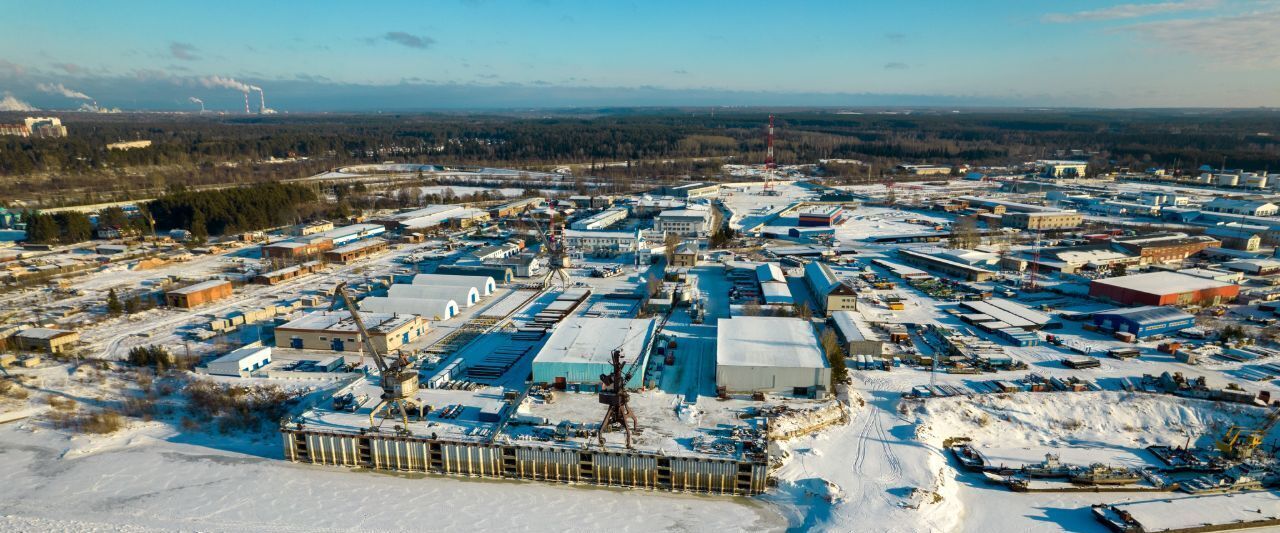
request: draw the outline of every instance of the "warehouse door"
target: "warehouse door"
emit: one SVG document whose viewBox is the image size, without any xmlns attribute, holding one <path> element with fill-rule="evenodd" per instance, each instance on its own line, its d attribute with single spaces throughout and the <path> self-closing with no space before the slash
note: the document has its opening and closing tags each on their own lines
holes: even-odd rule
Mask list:
<svg viewBox="0 0 1280 533">
<path fill-rule="evenodd" d="M 334 338 L 331 342 L 331 346 L 332 350 L 337 351 L 344 351 L 344 344 L 340 338 Z"/>
<path fill-rule="evenodd" d="M 298 337 L 294 337 L 290 339 L 290 347 L 296 349 L 303 349 L 303 339 Z"/>
</svg>

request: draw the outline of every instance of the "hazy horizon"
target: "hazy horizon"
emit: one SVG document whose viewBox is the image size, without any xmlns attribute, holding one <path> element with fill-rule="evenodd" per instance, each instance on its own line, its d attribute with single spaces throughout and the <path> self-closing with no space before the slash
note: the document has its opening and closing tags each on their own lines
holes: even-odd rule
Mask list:
<svg viewBox="0 0 1280 533">
<path fill-rule="evenodd" d="M 728 8 L 713 2 L 623 4 L 552 0 L 462 1 L 425 4 L 395 1 L 368 6 L 321 2 L 300 5 L 226 2 L 213 5 L 137 2 L 124 9 L 91 2 L 0 3 L 15 26 L 0 37 L 0 109 L 74 110 L 86 104 L 125 110 L 199 110 L 244 112 L 246 90 L 255 111 L 262 103 L 281 112 L 474 110 L 524 108 L 691 106 L 861 107 L 880 106 L 1114 108 L 1254 108 L 1280 105 L 1280 2 L 1269 0 L 1089 1 L 1062 3 L 985 0 L 960 4 L 933 0 L 901 5 L 857 5 L 834 1 L 802 2 L 786 6 L 750 0 Z"/>
</svg>

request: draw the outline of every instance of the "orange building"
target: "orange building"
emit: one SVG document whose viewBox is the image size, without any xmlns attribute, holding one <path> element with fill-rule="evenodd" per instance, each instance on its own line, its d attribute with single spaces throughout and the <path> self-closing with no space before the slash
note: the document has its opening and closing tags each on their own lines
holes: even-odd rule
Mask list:
<svg viewBox="0 0 1280 533">
<path fill-rule="evenodd" d="M 178 289 L 172 290 L 165 293 L 167 306 L 189 309 L 210 302 L 230 297 L 233 291 L 231 282 L 223 280 L 210 280 Z"/>
</svg>

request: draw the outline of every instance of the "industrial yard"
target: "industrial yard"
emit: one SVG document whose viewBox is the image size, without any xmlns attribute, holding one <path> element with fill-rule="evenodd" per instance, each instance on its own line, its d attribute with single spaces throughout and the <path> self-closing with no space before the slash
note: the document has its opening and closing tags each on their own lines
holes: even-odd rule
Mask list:
<svg viewBox="0 0 1280 533">
<path fill-rule="evenodd" d="M 1187 206 L 1217 201 L 1202 186 L 1180 201 L 1184 189 L 1140 176 L 1058 179 L 1049 174 L 1060 162 L 1030 164 L 1028 172 L 904 185 L 826 185 L 813 168 L 758 169 L 743 181 L 670 185 L 624 194 L 554 192 L 557 175 L 393 165 L 340 169 L 307 181 L 381 179 L 472 180 L 516 192 L 516 197 L 371 210 L 357 220 L 316 221 L 196 242 L 181 231 L 109 239 L 91 246 L 6 248 L 5 333 L 2 461 L 21 483 L 9 485 L 0 528 L 85 529 L 124 523 L 159 529 L 234 529 L 238 523 L 311 528 L 395 527 L 346 508 L 343 493 L 362 492 L 409 520 L 427 520 L 435 504 L 484 515 L 499 500 L 518 517 L 566 506 L 600 525 L 636 529 L 837 529 L 874 520 L 890 531 L 1012 530 L 1141 531 L 1272 525 L 1280 511 L 1273 494 L 1280 476 L 1273 450 L 1280 348 L 1276 343 L 1275 240 L 1227 248 Z M 1081 194 L 1180 204 L 1158 232 L 1134 229 L 1155 222 L 1151 214 L 1102 213 Z M 315 497 L 268 516 L 236 496 L 284 488 Z M 209 489 L 221 495 L 176 513 L 150 512 Z M 117 479 L 110 491 L 79 494 L 72 488 L 94 477 Z M 482 528 L 521 528 L 521 520 L 490 513 Z M 31 512 L 35 504 L 88 509 L 66 513 Z M 576 522 L 555 516 L 538 527 L 573 529 Z M 1052 194 L 1017 192 L 1031 182 L 1053 185 Z M 655 525 L 636 516 L 674 508 Z M 110 502 L 141 499 L 124 515 Z M 449 527 L 475 523 L 449 516 Z"/>
</svg>

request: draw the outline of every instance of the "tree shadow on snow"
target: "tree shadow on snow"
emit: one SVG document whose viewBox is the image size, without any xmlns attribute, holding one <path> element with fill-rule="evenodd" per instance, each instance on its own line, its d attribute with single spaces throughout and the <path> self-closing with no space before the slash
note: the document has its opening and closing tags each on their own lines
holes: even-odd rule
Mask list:
<svg viewBox="0 0 1280 533">
<path fill-rule="evenodd" d="M 1036 516 L 1031 514 L 1025 515 L 1035 521 L 1051 523 L 1066 531 L 1086 533 L 1091 532 L 1106 533 L 1108 529 L 1093 519 L 1088 508 L 1083 509 L 1077 508 L 1037 507 L 1036 510 L 1042 511 L 1043 515 Z"/>
</svg>

